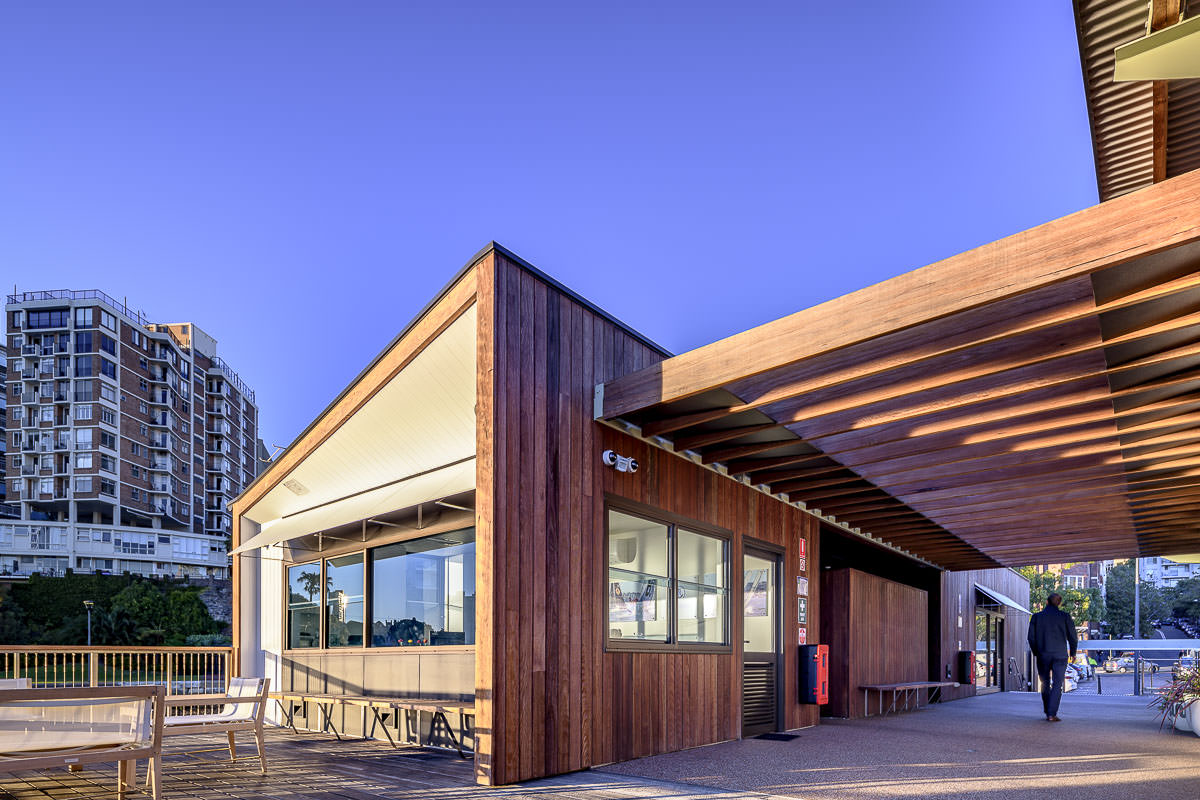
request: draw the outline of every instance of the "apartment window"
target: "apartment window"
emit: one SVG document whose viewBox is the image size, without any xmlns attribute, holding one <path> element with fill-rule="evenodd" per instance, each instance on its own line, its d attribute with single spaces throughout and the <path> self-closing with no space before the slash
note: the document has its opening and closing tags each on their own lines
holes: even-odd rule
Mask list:
<svg viewBox="0 0 1200 800">
<path fill-rule="evenodd" d="M 105 431 L 100 431 L 100 445 L 111 450 L 116 450 L 115 437 L 114 435 Z"/>
<path fill-rule="evenodd" d="M 148 390 L 148 385 L 147 381 L 143 378 L 139 378 L 139 389 L 143 391 Z"/>
<path fill-rule="evenodd" d="M 26 311 L 26 328 L 40 328 L 67 327 L 69 318 L 67 310 L 30 311 Z M 19 317 L 16 324 L 19 326 Z"/>
<path fill-rule="evenodd" d="M 53 495 L 54 491 L 54 478 L 43 478 L 39 480 L 39 493 Z"/>
<path fill-rule="evenodd" d="M 147 426 L 144 424 L 139 424 L 139 434 L 142 436 L 146 436 L 148 432 Z"/>
<path fill-rule="evenodd" d="M 139 358 L 139 367 L 143 370 L 148 370 L 148 363 L 146 358 L 143 356 Z"/>
<path fill-rule="evenodd" d="M 130 450 L 131 454 L 136 456 L 141 454 L 142 449 L 140 444 L 135 442 L 130 441 Z"/>
<path fill-rule="evenodd" d="M 51 406 L 46 406 L 41 408 L 41 422 L 53 422 L 54 418 L 54 408 Z"/>
<path fill-rule="evenodd" d="M 75 405 L 73 415 L 75 420 L 88 420 L 92 419 L 92 405 L 83 404 L 83 405 Z"/>
<path fill-rule="evenodd" d="M 111 331 L 116 331 L 116 320 L 113 315 L 105 311 L 101 310 L 100 313 L 100 322 L 101 326 Z"/>
<path fill-rule="evenodd" d="M 131 343 L 135 346 L 140 346 L 142 341 L 142 337 L 139 331 L 135 330 L 130 330 L 130 337 Z M 144 365 L 144 359 L 143 361 L 143 367 Z"/>
<path fill-rule="evenodd" d="M 76 445 L 76 450 L 91 450 L 93 443 L 93 429 L 89 428 L 80 428 L 75 431 Z"/>
<path fill-rule="evenodd" d="M 15 421 L 19 421 L 23 419 L 23 407 L 19 406 L 14 406 L 9 412 L 10 418 Z"/>
<path fill-rule="evenodd" d="M 93 455 L 90 453 L 78 453 L 75 457 L 75 469 L 90 469 L 93 465 Z"/>
<path fill-rule="evenodd" d="M 94 341 L 92 332 L 84 331 L 86 332 L 76 332 L 75 337 L 76 342 L 75 349 L 76 353 L 89 353 L 94 351 Z"/>
<path fill-rule="evenodd" d="M 114 379 L 116 378 L 116 367 L 114 362 L 101 358 L 99 359 L 101 375 Z"/>
<path fill-rule="evenodd" d="M 135 501 L 140 501 L 141 497 L 141 493 L 139 489 L 133 488 L 131 491 L 131 499 Z"/>
<path fill-rule="evenodd" d="M 94 308 L 75 308 L 75 323 L 76 327 L 93 327 L 94 312 Z"/>
<path fill-rule="evenodd" d="M 113 410 L 101 407 L 101 421 L 104 423 L 115 426 L 116 416 Z"/>
<path fill-rule="evenodd" d="M 608 564 L 608 642 L 610 646 L 725 646 L 729 644 L 729 543 L 727 535 L 703 531 L 701 526 L 665 516 L 661 517 L 623 508 L 609 508 L 607 518 Z"/>
<path fill-rule="evenodd" d="M 91 377 L 95 375 L 95 369 L 92 356 L 85 355 L 83 356 L 77 356 L 75 366 L 75 377 Z"/>
<path fill-rule="evenodd" d="M 111 473 L 115 472 L 115 460 L 110 456 L 101 453 L 100 458 L 100 469 Z"/>
<path fill-rule="evenodd" d="M 131 477 L 136 478 L 141 478 L 141 468 L 135 464 L 130 465 L 130 471 Z"/>
<path fill-rule="evenodd" d="M 101 383 L 99 392 L 101 399 L 114 403 L 116 403 L 116 390 L 111 386 Z"/>
<path fill-rule="evenodd" d="M 104 334 L 100 334 L 100 349 L 112 355 L 116 355 L 116 343 L 114 339 Z"/>
<path fill-rule="evenodd" d="M 89 493 L 93 491 L 93 479 L 89 476 L 84 477 L 74 477 L 74 491 L 81 493 Z"/>
<path fill-rule="evenodd" d="M 148 407 L 146 401 L 139 401 L 138 408 L 139 412 L 144 414 L 148 413 Z"/>
<path fill-rule="evenodd" d="M 14 383 L 10 385 L 10 394 L 15 397 L 21 395 L 21 387 L 19 383 Z M 18 367 L 13 369 L 19 369 Z"/>
</svg>

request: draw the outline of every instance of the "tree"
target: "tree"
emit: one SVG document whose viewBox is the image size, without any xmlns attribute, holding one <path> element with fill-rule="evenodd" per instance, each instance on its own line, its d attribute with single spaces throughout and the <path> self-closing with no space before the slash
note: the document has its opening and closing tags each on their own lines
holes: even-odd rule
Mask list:
<svg viewBox="0 0 1200 800">
<path fill-rule="evenodd" d="M 1036 567 L 1021 567 L 1017 571 L 1029 580 L 1031 609 L 1037 611 L 1044 607 L 1050 594 L 1057 593 L 1063 597 L 1062 610 L 1070 614 L 1077 627 L 1085 627 L 1088 622 L 1099 622 L 1105 618 L 1105 603 L 1100 591 L 1095 588 L 1083 589 L 1063 586 L 1060 575 L 1047 572 L 1039 572 Z"/>
<path fill-rule="evenodd" d="M 306 572 L 301 573 L 299 577 L 300 581 L 303 585 L 303 589 L 307 595 L 310 602 L 314 600 L 314 596 L 320 591 L 320 572 Z"/>
<path fill-rule="evenodd" d="M 1200 622 L 1200 577 L 1193 577 L 1181 581 L 1167 594 L 1173 616 L 1188 618 Z"/>
<path fill-rule="evenodd" d="M 1142 582 L 1140 588 L 1140 630 L 1135 634 L 1133 625 L 1134 611 L 1134 572 L 1133 561 L 1126 561 L 1113 567 L 1108 574 L 1105 599 L 1107 632 L 1113 639 L 1132 634 L 1137 638 L 1145 638 L 1155 635 L 1151 620 L 1170 616 L 1170 608 L 1163 591 L 1155 584 Z"/>
</svg>

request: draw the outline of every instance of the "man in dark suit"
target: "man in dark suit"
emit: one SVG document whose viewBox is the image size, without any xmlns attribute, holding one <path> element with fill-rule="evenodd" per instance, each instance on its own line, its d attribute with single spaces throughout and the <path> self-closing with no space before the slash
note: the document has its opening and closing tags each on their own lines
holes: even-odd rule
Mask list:
<svg viewBox="0 0 1200 800">
<path fill-rule="evenodd" d="M 1042 683 L 1041 692 L 1044 711 L 1047 720 L 1053 722 L 1061 721 L 1057 715 L 1061 698 L 1067 664 L 1075 659 L 1077 647 L 1077 632 L 1071 616 L 1060 609 L 1062 596 L 1054 592 L 1047 599 L 1047 605 L 1043 610 L 1032 615 L 1027 636 L 1029 645 L 1037 663 L 1037 670 Z"/>
</svg>

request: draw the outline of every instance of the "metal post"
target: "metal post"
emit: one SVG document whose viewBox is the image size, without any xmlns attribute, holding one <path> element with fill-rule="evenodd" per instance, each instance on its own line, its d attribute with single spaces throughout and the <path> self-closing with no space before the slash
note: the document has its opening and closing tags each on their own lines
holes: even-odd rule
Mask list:
<svg viewBox="0 0 1200 800">
<path fill-rule="evenodd" d="M 1134 562 L 1134 612 L 1133 635 L 1135 640 L 1140 638 L 1140 557 L 1135 557 Z M 1142 696 L 1142 664 L 1140 654 L 1140 649 L 1134 649 L 1134 672 L 1135 676 L 1134 687 L 1134 696 Z"/>
<path fill-rule="evenodd" d="M 84 600 L 83 603 L 87 612 L 87 645 L 90 649 L 92 645 L 92 610 L 94 605 L 94 601 L 88 600 Z"/>
</svg>

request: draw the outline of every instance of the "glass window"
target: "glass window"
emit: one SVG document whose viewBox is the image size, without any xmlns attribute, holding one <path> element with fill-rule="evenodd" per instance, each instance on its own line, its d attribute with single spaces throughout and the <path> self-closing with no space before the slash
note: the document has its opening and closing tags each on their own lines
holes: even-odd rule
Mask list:
<svg viewBox="0 0 1200 800">
<path fill-rule="evenodd" d="M 669 622 L 667 606 L 669 584 L 669 527 L 664 524 L 610 510 L 608 516 L 609 566 L 608 590 L 609 598 L 609 638 L 614 639 L 628 639 L 667 642 L 669 637 Z"/>
<path fill-rule="evenodd" d="M 466 645 L 475 644 L 475 530 L 471 528 L 388 545 L 372 550 L 372 645 L 382 647 L 411 646 Z"/>
<path fill-rule="evenodd" d="M 725 626 L 728 591 L 726 576 L 728 571 L 727 544 L 724 540 L 678 528 L 677 533 L 677 629 L 679 642 L 698 642 L 722 644 L 726 642 Z"/>
<path fill-rule="evenodd" d="M 289 648 L 314 648 L 320 646 L 319 631 L 319 605 L 321 594 L 321 570 L 319 562 L 288 567 L 287 633 Z"/>
<path fill-rule="evenodd" d="M 610 642 L 643 642 L 686 646 L 692 644 L 729 645 L 730 545 L 726 538 L 679 527 L 667 521 L 651 519 L 611 508 L 608 512 L 608 596 L 609 620 L 607 637 Z"/>
<path fill-rule="evenodd" d="M 364 594 L 364 577 L 363 556 L 362 552 L 326 560 L 326 587 L 325 618 L 327 646 L 332 647 L 363 646 Z"/>
</svg>

